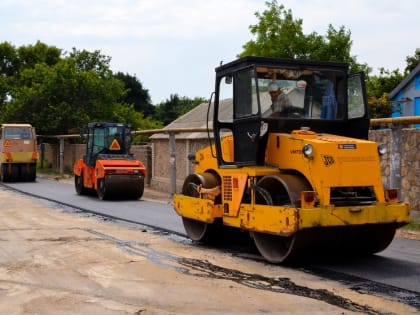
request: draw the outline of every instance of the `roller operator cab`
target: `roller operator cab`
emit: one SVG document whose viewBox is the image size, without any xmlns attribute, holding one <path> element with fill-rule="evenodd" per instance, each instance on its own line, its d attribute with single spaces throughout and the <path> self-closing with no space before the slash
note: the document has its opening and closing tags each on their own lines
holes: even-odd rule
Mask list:
<svg viewBox="0 0 420 315">
<path fill-rule="evenodd" d="M 119 123 L 98 123 L 88 123 L 86 132 L 87 136 L 86 152 L 82 159 L 76 161 L 73 169 L 75 177 L 75 189 L 78 194 L 85 194 L 91 191 L 96 191 L 99 199 L 120 198 L 129 198 L 138 199 L 142 197 L 144 189 L 144 180 L 146 173 L 146 169 L 142 162 L 136 159 L 134 155 L 130 153 L 131 143 L 131 125 Z"/>
<path fill-rule="evenodd" d="M 181 194 L 174 195 L 174 208 L 181 217 L 186 231 L 191 240 L 204 242 L 229 237 L 224 232 L 227 227 L 249 232 L 263 258 L 274 263 L 280 263 L 310 252 L 343 255 L 372 254 L 383 250 L 390 244 L 397 228 L 409 222 L 409 205 L 398 201 L 398 191 L 392 188 L 384 189 L 380 168 L 382 147 L 368 140 L 369 123 L 363 73 L 348 76 L 348 65 L 342 63 L 316 62 L 253 57 L 245 57 L 216 68 L 216 82 L 213 112 L 213 143 L 194 154 L 195 172 L 186 177 Z"/>
<path fill-rule="evenodd" d="M 0 174 L 3 182 L 20 181 L 36 181 L 36 166 L 38 159 L 38 152 L 35 128 L 28 124 L 1 124 L 0 141 Z"/>
</svg>

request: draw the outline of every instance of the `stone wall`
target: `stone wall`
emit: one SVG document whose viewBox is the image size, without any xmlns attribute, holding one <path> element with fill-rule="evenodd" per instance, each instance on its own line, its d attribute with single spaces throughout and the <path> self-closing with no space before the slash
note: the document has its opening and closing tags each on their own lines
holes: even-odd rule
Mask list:
<svg viewBox="0 0 420 315">
<path fill-rule="evenodd" d="M 170 192 L 170 166 L 171 168 L 170 159 L 171 160 L 168 143 L 169 139 L 155 139 L 152 148 L 153 153 L 152 158 L 152 176 L 151 185 L 152 187 L 166 192 Z M 193 164 L 188 159 L 188 155 L 208 145 L 208 139 L 176 139 L 176 157 L 175 161 L 176 165 L 176 192 L 180 192 L 182 189 L 182 185 L 185 177 L 194 172 Z"/>
<path fill-rule="evenodd" d="M 420 129 L 410 128 L 392 128 L 394 129 L 372 130 L 369 133 L 369 139 L 387 145 L 387 153 L 381 158 L 381 166 L 383 183 L 387 187 L 391 187 L 398 188 L 400 193 L 400 199 L 410 204 L 412 210 L 416 211 L 420 211 Z"/>
<path fill-rule="evenodd" d="M 401 191 L 404 192 L 403 199 L 409 202 L 413 209 L 420 211 L 420 136 L 419 129 L 409 129 L 403 134 L 402 149 L 404 158 L 401 161 Z"/>
</svg>

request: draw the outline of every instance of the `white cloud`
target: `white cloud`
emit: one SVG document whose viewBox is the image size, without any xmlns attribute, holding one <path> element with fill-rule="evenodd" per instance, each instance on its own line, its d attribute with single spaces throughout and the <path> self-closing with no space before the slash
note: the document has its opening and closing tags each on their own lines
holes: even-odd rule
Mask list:
<svg viewBox="0 0 420 315">
<path fill-rule="evenodd" d="M 257 0 L 155 0 L 151 1 L 141 0 L 40 0 L 36 1 L 16 0 L 3 0 L 0 4 L 0 18 L 2 22 L 0 38 L 16 46 L 33 44 L 38 40 L 68 51 L 75 47 L 79 49 L 98 50 L 112 58 L 111 64 L 114 71 L 121 71 L 136 75 L 150 93 L 154 104 L 166 99 L 172 94 L 191 97 L 199 96 L 207 97 L 214 88 L 214 69 L 222 59 L 225 63 L 232 60 L 242 51 L 242 45 L 251 39 L 249 25 L 257 23 L 254 12 L 266 10 L 265 1 Z M 342 25 L 351 32 L 353 43 L 352 53 L 357 56 L 359 62 L 365 62 L 375 69 L 382 67 L 389 69 L 404 68 L 406 55 L 413 55 L 417 45 L 416 40 L 420 30 L 416 21 L 420 6 L 416 0 L 389 1 L 355 0 L 346 2 L 327 0 L 279 0 L 287 9 L 291 9 L 294 17 L 303 19 L 304 33 L 316 32 L 324 36 L 330 23 L 337 29 Z"/>
</svg>

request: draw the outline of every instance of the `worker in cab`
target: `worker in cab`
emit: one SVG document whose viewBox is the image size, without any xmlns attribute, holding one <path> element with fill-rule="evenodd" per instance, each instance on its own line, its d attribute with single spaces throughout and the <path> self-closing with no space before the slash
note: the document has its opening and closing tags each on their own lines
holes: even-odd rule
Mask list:
<svg viewBox="0 0 420 315">
<path fill-rule="evenodd" d="M 272 81 L 268 87 L 268 91 L 270 95 L 272 102 L 271 108 L 273 113 L 269 116 L 273 117 L 280 116 L 282 112 L 288 109 L 291 105 L 289 100 L 286 94 L 282 92 L 281 88 L 279 87 L 275 81 Z"/>
</svg>

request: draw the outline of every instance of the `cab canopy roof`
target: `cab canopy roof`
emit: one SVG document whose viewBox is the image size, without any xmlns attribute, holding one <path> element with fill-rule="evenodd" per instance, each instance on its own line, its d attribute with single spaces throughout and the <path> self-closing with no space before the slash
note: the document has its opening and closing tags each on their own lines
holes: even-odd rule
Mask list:
<svg viewBox="0 0 420 315">
<path fill-rule="evenodd" d="M 6 124 L 1 124 L 1 126 L 2 128 L 7 127 L 5 128 L 10 127 L 14 127 L 12 128 L 21 127 L 32 127 L 32 125 L 30 124 L 10 124 L 4 123 Z"/>
<path fill-rule="evenodd" d="M 120 127 L 131 128 L 131 124 L 122 123 L 108 122 L 89 122 L 87 125 L 88 128 L 92 128 L 96 127 L 98 128 L 115 127 Z"/>
<path fill-rule="evenodd" d="M 219 66 L 214 69 L 218 75 L 224 75 L 231 72 L 232 70 L 244 68 L 252 65 L 272 67 L 280 66 L 284 68 L 296 69 L 303 68 L 315 68 L 320 70 L 324 69 L 328 69 L 330 70 L 334 69 L 343 71 L 347 71 L 348 67 L 348 63 L 323 61 L 305 60 L 278 58 L 259 57 L 251 56 L 247 56 Z"/>
</svg>

